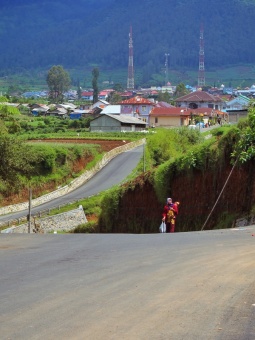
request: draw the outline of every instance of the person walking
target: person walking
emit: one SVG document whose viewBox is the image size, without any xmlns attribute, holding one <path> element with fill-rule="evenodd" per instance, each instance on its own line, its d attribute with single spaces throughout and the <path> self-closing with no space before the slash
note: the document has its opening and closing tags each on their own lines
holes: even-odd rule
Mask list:
<svg viewBox="0 0 255 340">
<path fill-rule="evenodd" d="M 175 203 L 172 202 L 172 198 L 167 198 L 167 201 L 163 211 L 162 218 L 162 222 L 163 220 L 166 224 L 166 232 L 169 233 L 174 233 L 175 231 L 175 225 L 176 217 L 178 214 L 178 210 L 179 202 L 175 202 Z"/>
</svg>

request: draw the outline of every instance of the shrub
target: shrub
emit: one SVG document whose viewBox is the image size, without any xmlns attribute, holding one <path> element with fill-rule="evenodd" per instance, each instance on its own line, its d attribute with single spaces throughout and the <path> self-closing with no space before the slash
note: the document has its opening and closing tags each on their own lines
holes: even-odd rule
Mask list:
<svg viewBox="0 0 255 340">
<path fill-rule="evenodd" d="M 88 222 L 84 224 L 82 224 L 76 227 L 72 232 L 75 233 L 98 233 L 98 226 L 96 222 L 92 221 L 93 222 Z"/>
</svg>

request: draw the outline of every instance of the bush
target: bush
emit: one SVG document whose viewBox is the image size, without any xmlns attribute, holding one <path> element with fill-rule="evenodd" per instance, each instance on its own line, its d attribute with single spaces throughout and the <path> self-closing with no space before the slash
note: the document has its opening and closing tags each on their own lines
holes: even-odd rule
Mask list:
<svg viewBox="0 0 255 340">
<path fill-rule="evenodd" d="M 71 232 L 76 233 L 96 233 L 100 232 L 98 230 L 98 226 L 96 222 L 88 222 L 84 224 L 79 225 Z"/>
</svg>

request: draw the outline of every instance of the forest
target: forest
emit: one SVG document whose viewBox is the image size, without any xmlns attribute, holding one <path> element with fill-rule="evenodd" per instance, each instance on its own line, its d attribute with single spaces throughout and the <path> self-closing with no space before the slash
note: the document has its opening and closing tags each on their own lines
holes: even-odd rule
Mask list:
<svg viewBox="0 0 255 340">
<path fill-rule="evenodd" d="M 231 65 L 253 64 L 255 60 L 254 26 L 255 8 L 255 0 L 216 0 L 212 2 L 201 0 L 145 0 L 135 1 L 105 0 L 49 1 L 37 2 L 30 0 L 8 2 L 4 0 L 1 4 L 0 44 L 1 48 L 0 61 L 1 66 L 0 77 L 5 77 L 16 72 L 25 72 L 35 70 L 47 70 L 53 65 L 61 65 L 70 70 L 78 68 L 90 72 L 95 65 L 102 70 L 114 73 L 118 69 L 127 68 L 128 60 L 128 43 L 130 27 L 132 26 L 134 51 L 134 67 L 140 73 L 138 82 L 145 83 L 155 74 L 162 74 L 165 64 L 165 53 L 169 53 L 169 68 L 183 72 L 198 69 L 199 44 L 200 30 L 202 23 L 204 28 L 204 39 L 205 61 L 206 70 L 213 71 Z"/>
</svg>

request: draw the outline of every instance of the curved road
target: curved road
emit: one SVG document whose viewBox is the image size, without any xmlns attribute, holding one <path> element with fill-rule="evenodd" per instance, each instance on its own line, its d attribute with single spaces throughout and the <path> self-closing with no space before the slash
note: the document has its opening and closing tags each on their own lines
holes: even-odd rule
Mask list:
<svg viewBox="0 0 255 340">
<path fill-rule="evenodd" d="M 2 234 L 0 238 L 0 335 L 1 340 L 13 339 L 46 340 L 82 340 L 86 339 L 103 340 L 255 340 L 255 235 L 255 226 L 238 229 L 168 234 L 145 234 L 141 235 L 123 234 L 72 234 L 64 235 L 44 234 Z"/>
<path fill-rule="evenodd" d="M 131 150 L 120 154 L 115 157 L 94 176 L 87 182 L 71 192 L 67 194 L 43 204 L 37 206 L 32 208 L 32 214 L 36 214 L 40 211 L 46 210 L 60 205 L 66 204 L 73 201 L 92 196 L 112 187 L 113 186 L 122 182 L 132 171 L 138 164 L 143 154 L 143 146 L 140 146 Z M 28 209 L 18 212 L 0 216 L 0 223 L 3 222 L 20 218 L 28 214 Z"/>
</svg>

